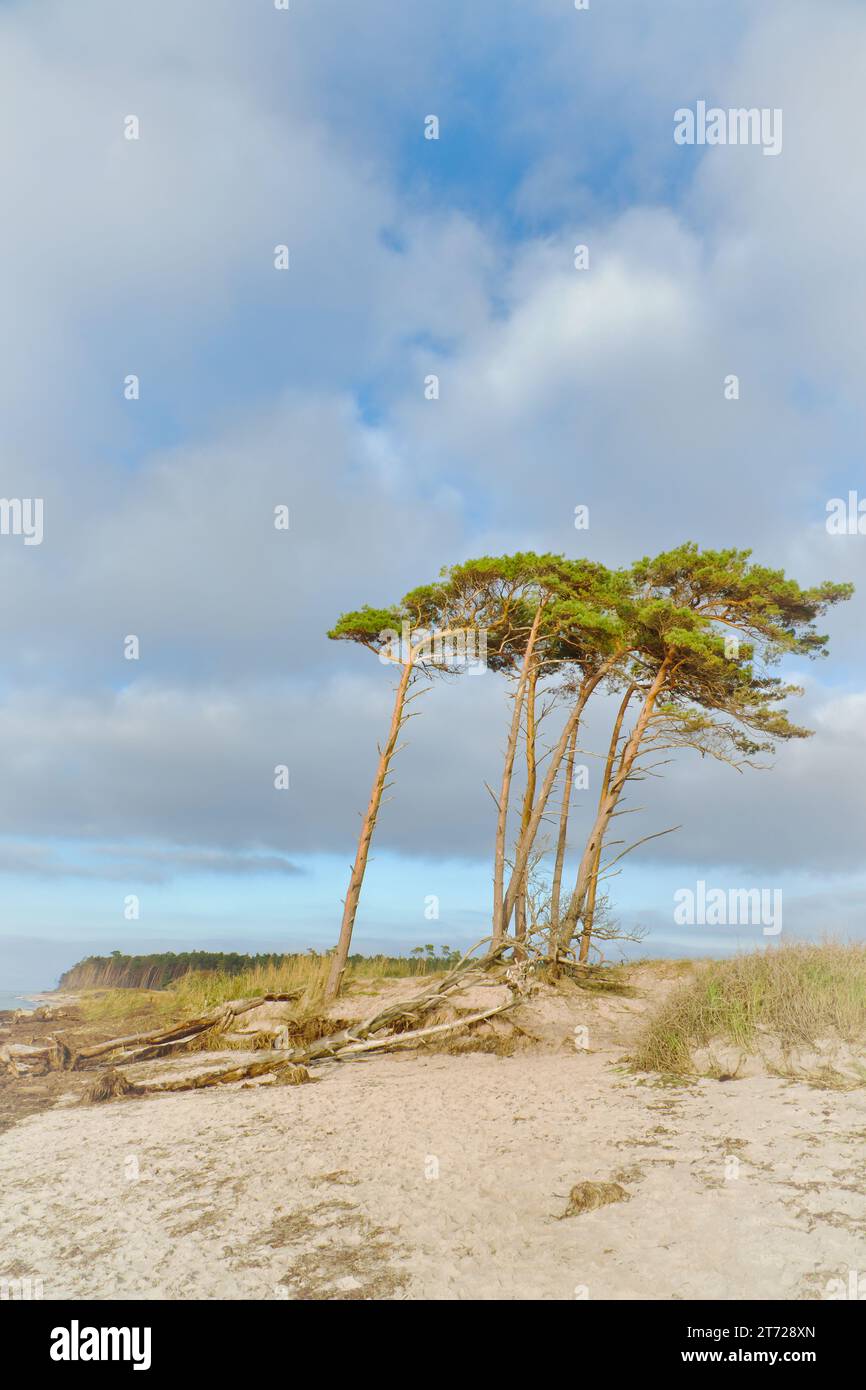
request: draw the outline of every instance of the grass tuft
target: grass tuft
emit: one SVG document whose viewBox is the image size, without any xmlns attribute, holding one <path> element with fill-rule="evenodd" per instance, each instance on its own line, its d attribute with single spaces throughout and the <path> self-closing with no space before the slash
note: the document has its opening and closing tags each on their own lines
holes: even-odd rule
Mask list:
<svg viewBox="0 0 866 1390">
<path fill-rule="evenodd" d="M 566 1210 L 561 1219 L 590 1212 L 609 1204 L 629 1200 L 631 1195 L 617 1182 L 606 1182 L 584 1181 L 573 1186 L 570 1191 Z"/>
<path fill-rule="evenodd" d="M 769 1034 L 784 1048 L 813 1045 L 819 1039 L 835 1037 L 850 1043 L 866 1039 L 866 946 L 831 943 L 822 945 L 795 945 L 775 948 L 701 966 L 695 978 L 677 989 L 646 1027 L 631 1061 L 637 1070 L 680 1074 L 694 1072 L 693 1051 L 717 1040 L 732 1044 L 753 1053 L 760 1033 Z"/>
<path fill-rule="evenodd" d="M 306 1067 L 298 1065 L 284 1067 L 276 1073 L 272 1084 L 280 1086 L 290 1086 L 308 1084 L 314 1081 Z"/>
<path fill-rule="evenodd" d="M 80 1100 L 80 1104 L 99 1103 L 140 1093 L 140 1088 L 130 1081 L 118 1070 L 110 1068 L 97 1077 L 83 1093 Z"/>
</svg>

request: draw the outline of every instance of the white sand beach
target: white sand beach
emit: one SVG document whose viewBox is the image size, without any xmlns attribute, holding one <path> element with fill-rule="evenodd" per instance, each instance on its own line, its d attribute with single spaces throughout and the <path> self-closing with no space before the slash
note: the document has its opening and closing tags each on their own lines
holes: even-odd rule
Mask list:
<svg viewBox="0 0 866 1390">
<path fill-rule="evenodd" d="M 256 1085 L 115 1101 L 101 1106 L 64 1104 L 22 1120 L 0 1137 L 2 1276 L 41 1278 L 45 1298 L 366 1299 L 817 1299 L 866 1266 L 866 1092 L 830 1091 L 761 1073 L 726 1083 L 705 1078 L 685 1085 L 629 1072 L 620 1061 L 648 1000 L 585 998 L 565 1010 L 537 1009 L 546 1048 L 511 1056 L 394 1054 L 314 1068 L 315 1085 Z M 629 1199 L 564 1219 L 570 1187 L 586 1179 L 620 1182 Z M 214 1065 L 214 1053 L 159 1063 L 160 1074 Z M 572 1027 L 587 1025 L 592 1050 L 576 1050 Z M 131 1076 L 154 1071 L 143 1063 Z"/>
</svg>

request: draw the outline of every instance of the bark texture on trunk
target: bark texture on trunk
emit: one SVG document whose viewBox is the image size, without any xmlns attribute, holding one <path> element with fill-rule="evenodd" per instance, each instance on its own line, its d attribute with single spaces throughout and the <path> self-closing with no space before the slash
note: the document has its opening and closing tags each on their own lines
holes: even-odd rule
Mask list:
<svg viewBox="0 0 866 1390">
<path fill-rule="evenodd" d="M 602 783 L 598 804 L 600 810 L 609 791 L 622 728 L 627 709 L 636 687 L 631 684 L 626 691 L 618 711 L 614 724 L 603 774 Z M 587 963 L 590 948 L 598 884 L 598 878 L 602 846 L 601 841 L 597 846 L 583 919 L 583 926 L 579 951 L 579 962 Z"/>
<path fill-rule="evenodd" d="M 493 919 L 492 923 L 494 947 L 503 939 L 506 920 L 510 919 L 513 901 L 507 919 L 503 916 L 505 852 L 509 798 L 519 734 L 521 713 L 529 676 L 533 666 L 533 655 L 544 606 L 538 606 L 528 639 L 514 700 L 514 706 L 507 744 L 499 797 L 494 858 Z"/>
<path fill-rule="evenodd" d="M 526 696 L 526 720 L 525 739 L 527 778 L 521 818 L 521 837 L 525 834 L 531 814 L 535 796 L 537 769 L 536 744 L 536 699 L 538 676 L 538 666 L 534 665 L 529 677 Z M 522 887 L 517 899 L 515 922 L 515 937 L 520 942 L 525 942 L 527 925 L 527 869 L 524 873 Z M 515 951 L 515 959 L 525 959 L 525 952 L 519 949 Z M 507 932 L 508 922 L 504 921 L 503 930 Z"/>
<path fill-rule="evenodd" d="M 324 1003 L 330 1003 L 337 997 L 346 965 L 372 837 L 381 803 L 390 763 L 395 751 L 404 716 L 406 697 L 414 667 L 411 653 L 407 658 L 397 687 L 388 738 L 381 750 L 366 812 L 363 821 L 345 902 L 338 944 L 332 960 L 324 995 Z"/>
<path fill-rule="evenodd" d="M 560 934 L 560 949 L 566 949 L 584 909 L 594 864 L 620 796 L 638 753 L 643 736 L 659 695 L 664 685 L 669 663 L 665 660 L 647 692 L 637 720 L 624 749 L 615 775 L 599 807 L 594 825 L 586 844 L 579 868 L 575 887 Z"/>
<path fill-rule="evenodd" d="M 555 957 L 560 914 L 561 888 L 567 839 L 567 834 L 578 729 L 575 725 L 570 737 L 566 758 L 563 797 L 560 815 L 557 846 L 551 890 L 549 956 L 551 960 Z"/>
<path fill-rule="evenodd" d="M 609 659 L 601 668 L 585 681 L 577 700 L 565 724 L 559 741 L 552 753 L 546 774 L 527 827 L 518 844 L 515 857 L 515 862 L 503 908 L 504 919 L 509 921 L 514 908 L 514 904 L 528 864 L 528 858 L 573 731 L 577 729 L 585 706 L 592 693 L 614 664 L 614 659 Z"/>
</svg>

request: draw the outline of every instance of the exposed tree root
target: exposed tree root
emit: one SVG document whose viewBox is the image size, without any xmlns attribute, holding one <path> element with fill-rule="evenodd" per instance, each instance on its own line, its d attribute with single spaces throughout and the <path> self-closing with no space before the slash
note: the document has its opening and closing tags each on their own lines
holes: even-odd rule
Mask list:
<svg viewBox="0 0 866 1390">
<path fill-rule="evenodd" d="M 217 1069 L 190 1077 L 134 1084 L 112 1066 L 85 1094 L 84 1100 L 100 1101 L 119 1097 L 198 1089 L 252 1079 L 272 1072 L 284 1084 L 296 1084 L 309 1079 L 303 1064 L 328 1060 L 340 1060 L 377 1050 L 396 1049 L 430 1037 L 465 1028 L 513 1008 L 520 995 L 513 988 L 510 1002 L 425 1028 L 406 1028 L 438 1007 L 445 996 L 488 972 L 513 943 L 507 940 L 478 961 L 471 959 L 476 946 L 442 979 L 413 998 L 392 1005 L 373 1016 L 327 1036 L 314 1038 L 291 1050 L 275 1052 L 244 1065 Z M 256 1000 L 226 1007 L 218 1016 L 194 1021 L 194 1032 L 189 1024 L 146 1037 L 118 1039 L 78 1054 L 77 1062 L 122 1049 L 134 1041 L 148 1044 L 121 1057 L 127 1063 L 145 1060 L 189 1044 L 208 1029 L 219 1035 L 236 1014 L 246 1011 L 265 1000 Z M 292 1072 L 305 1074 L 291 1081 Z"/>
<path fill-rule="evenodd" d="M 307 1068 L 281 1059 L 275 1061 L 255 1062 L 221 1071 L 205 1073 L 193 1078 L 184 1078 L 155 1083 L 133 1083 L 122 1073 L 111 1067 L 98 1077 L 83 1094 L 80 1103 L 99 1103 L 114 1099 L 164 1092 L 206 1088 L 216 1085 L 247 1081 L 271 1073 L 275 1073 L 275 1082 L 284 1085 L 301 1085 L 312 1081 Z"/>
<path fill-rule="evenodd" d="M 126 1064 L 147 1060 L 185 1050 L 201 1035 L 212 1030 L 218 1034 L 230 1031 L 232 1023 L 240 1016 L 268 1002 L 292 1002 L 301 996 L 302 990 L 286 993 L 270 993 L 250 999 L 235 1001 L 198 1018 L 181 1022 L 164 1029 L 115 1038 L 89 1047 L 75 1048 L 61 1038 L 57 1038 L 49 1047 L 33 1049 L 21 1058 L 29 1065 L 34 1064 L 42 1070 L 79 1070 L 114 1055 Z"/>
</svg>

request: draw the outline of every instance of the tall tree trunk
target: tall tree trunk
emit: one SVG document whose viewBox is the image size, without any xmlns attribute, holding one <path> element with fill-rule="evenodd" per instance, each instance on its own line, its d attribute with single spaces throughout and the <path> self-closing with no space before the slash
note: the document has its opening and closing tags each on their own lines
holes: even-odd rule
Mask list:
<svg viewBox="0 0 866 1390">
<path fill-rule="evenodd" d="M 526 900 L 525 893 L 521 893 L 516 900 L 515 909 L 515 938 L 517 942 L 514 952 L 514 960 L 525 960 L 525 952 L 524 945 L 526 937 Z"/>
<path fill-rule="evenodd" d="M 367 809 L 363 821 L 345 902 L 338 944 L 332 960 L 324 994 L 324 1003 L 331 1003 L 338 995 L 349 952 L 355 918 L 366 868 L 370 845 L 382 799 L 390 763 L 395 751 L 404 716 L 406 697 L 414 666 L 412 651 L 406 653 L 403 671 L 395 692 L 395 698 L 388 738 L 381 749 Z"/>
<path fill-rule="evenodd" d="M 585 680 L 575 704 L 565 724 L 559 741 L 552 753 L 547 772 L 525 833 L 521 837 L 516 850 L 515 861 L 503 908 L 504 920 L 509 921 L 514 908 L 514 904 L 527 867 L 529 856 L 572 733 L 577 728 L 585 706 L 592 693 L 620 658 L 609 658 L 593 675 Z"/>
<path fill-rule="evenodd" d="M 503 909 L 505 853 L 509 796 L 519 735 L 521 712 L 527 683 L 533 664 L 533 654 L 544 605 L 538 605 L 528 639 L 514 700 L 514 706 L 504 762 L 498 807 L 494 861 L 493 919 L 493 947 L 500 943 L 506 930 Z"/>
<path fill-rule="evenodd" d="M 598 806 L 600 810 L 608 793 L 613 773 L 613 768 L 626 711 L 636 687 L 632 684 L 627 688 L 622 701 L 613 728 L 604 770 Z M 597 894 L 599 868 L 603 844 L 599 843 L 596 850 L 594 865 L 583 916 L 583 928 L 579 952 L 579 961 L 584 963 L 588 960 Z"/>
<path fill-rule="evenodd" d="M 600 848 L 622 791 L 638 754 L 643 736 L 659 695 L 664 685 L 670 661 L 666 659 L 662 664 L 647 693 L 635 726 L 626 744 L 615 775 L 599 808 L 594 825 L 586 844 L 579 868 L 575 887 L 560 934 L 560 949 L 566 949 L 584 908 L 597 852 Z"/>
<path fill-rule="evenodd" d="M 563 797 L 560 816 L 557 846 L 551 890 L 550 913 L 550 931 L 548 957 L 551 961 L 555 959 L 560 910 L 561 887 L 567 839 L 567 830 L 570 811 L 570 804 L 578 730 L 575 725 L 570 737 L 566 759 Z"/>
<path fill-rule="evenodd" d="M 526 700 L 526 719 L 525 742 L 527 777 L 521 819 L 521 837 L 525 834 L 531 814 L 535 796 L 537 768 L 536 745 L 536 696 L 539 671 L 537 665 L 533 665 L 527 685 Z M 525 942 L 526 936 L 527 879 L 528 869 L 524 874 L 522 887 L 517 900 L 515 920 L 515 936 L 520 943 Z M 515 951 L 515 959 L 525 959 L 525 950 L 519 949 Z M 507 931 L 508 924 L 506 920 L 503 924 L 503 930 Z"/>
</svg>

